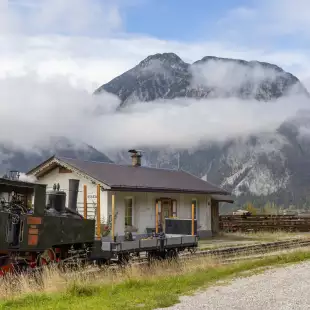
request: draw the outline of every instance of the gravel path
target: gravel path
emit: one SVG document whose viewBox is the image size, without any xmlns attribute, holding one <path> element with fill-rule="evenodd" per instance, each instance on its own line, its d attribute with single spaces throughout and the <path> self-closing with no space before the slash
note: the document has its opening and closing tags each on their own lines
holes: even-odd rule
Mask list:
<svg viewBox="0 0 310 310">
<path fill-rule="evenodd" d="M 244 309 L 255 310 L 261 309 L 266 310 L 292 310 L 296 309 L 305 310 L 310 309 L 310 262 L 306 262 L 297 265 L 269 270 L 261 274 L 252 276 L 245 278 L 237 278 L 227 285 L 210 287 L 204 292 L 197 293 L 195 296 L 187 297 L 180 297 L 181 303 L 174 306 L 157 310 L 199 310 L 203 309 L 222 310 L 246 310 Z"/>
</svg>

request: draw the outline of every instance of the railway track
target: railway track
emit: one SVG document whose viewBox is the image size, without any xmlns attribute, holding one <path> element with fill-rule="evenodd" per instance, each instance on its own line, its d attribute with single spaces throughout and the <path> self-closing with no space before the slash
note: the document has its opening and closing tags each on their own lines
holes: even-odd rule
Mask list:
<svg viewBox="0 0 310 310">
<path fill-rule="evenodd" d="M 230 247 L 218 249 L 206 250 L 196 251 L 195 256 L 225 257 L 229 256 L 238 255 L 246 253 L 253 253 L 251 254 L 259 253 L 264 253 L 277 250 L 284 249 L 288 249 L 300 247 L 305 247 L 310 246 L 310 239 L 294 239 L 281 241 L 249 245 L 234 247 Z M 182 256 L 190 256 L 190 252 L 182 255 Z"/>
<path fill-rule="evenodd" d="M 189 260 L 201 257 L 206 257 L 215 258 L 223 264 L 227 264 L 243 260 L 258 259 L 267 255 L 265 254 L 268 253 L 279 252 L 285 250 L 309 247 L 310 249 L 310 240 L 300 239 L 295 239 L 287 241 L 281 241 L 265 243 L 253 245 L 233 247 L 209 250 L 199 250 L 194 253 L 184 253 L 179 255 L 179 260 L 183 261 L 185 260 Z M 146 257 L 144 258 L 135 258 L 127 265 L 132 266 L 147 266 L 149 263 Z M 86 270 L 81 271 L 84 273 L 98 273 L 102 268 L 96 267 Z M 103 268 L 116 269 L 120 268 L 120 265 L 116 263 L 113 263 Z"/>
<path fill-rule="evenodd" d="M 222 258 L 246 254 L 266 253 L 283 249 L 289 249 L 301 247 L 305 247 L 310 246 L 310 239 L 292 239 L 290 240 L 278 241 L 274 242 L 262 243 L 258 244 L 241 246 L 233 247 L 227 247 L 218 249 L 202 250 L 198 250 L 194 252 L 190 252 L 182 253 L 179 256 L 180 259 L 189 259 L 201 256 Z M 145 257 L 138 258 L 134 258 L 132 263 L 142 263 L 148 259 Z"/>
<path fill-rule="evenodd" d="M 222 249 L 198 250 L 194 253 L 192 252 L 180 253 L 178 257 L 180 261 L 206 257 L 215 258 L 222 263 L 225 264 L 236 262 L 242 260 L 256 259 L 265 256 L 267 253 L 278 252 L 282 250 L 310 247 L 310 238 L 308 239 L 296 239 L 250 245 L 234 247 L 220 248 Z M 125 266 L 112 261 L 111 264 L 100 267 L 93 265 L 81 267 L 79 271 L 75 268 L 74 272 L 65 272 L 69 275 L 77 272 L 83 274 L 96 274 L 101 271 L 108 269 L 118 269 Z M 147 257 L 135 257 L 126 265 L 133 266 L 146 266 L 150 264 Z M 42 270 L 42 266 L 33 270 L 33 271 L 38 270 L 36 271 Z"/>
</svg>

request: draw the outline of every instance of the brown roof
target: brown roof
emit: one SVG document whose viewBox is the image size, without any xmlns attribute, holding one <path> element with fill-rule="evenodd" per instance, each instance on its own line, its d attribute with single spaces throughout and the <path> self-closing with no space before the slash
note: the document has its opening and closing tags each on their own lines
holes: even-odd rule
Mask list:
<svg viewBox="0 0 310 310">
<path fill-rule="evenodd" d="M 181 170 L 162 169 L 146 167 L 136 167 L 129 165 L 120 165 L 109 163 L 89 161 L 60 157 L 53 157 L 49 160 L 55 159 L 66 164 L 95 179 L 109 186 L 111 190 L 126 191 L 139 191 L 186 192 L 206 194 L 212 194 L 229 195 L 230 193 L 210 183 Z M 48 162 L 48 160 L 30 171 L 26 174 L 32 174 L 40 167 Z"/>
</svg>

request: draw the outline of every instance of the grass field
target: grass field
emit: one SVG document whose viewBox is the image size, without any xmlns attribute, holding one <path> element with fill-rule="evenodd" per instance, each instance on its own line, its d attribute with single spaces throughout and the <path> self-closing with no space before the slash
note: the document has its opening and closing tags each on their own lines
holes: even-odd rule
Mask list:
<svg viewBox="0 0 310 310">
<path fill-rule="evenodd" d="M 298 262 L 310 259 L 310 250 L 302 249 L 263 258 L 226 265 L 204 258 L 196 259 L 192 261 L 166 262 L 149 267 L 129 267 L 119 271 L 106 270 L 92 275 L 76 273 L 61 274 L 58 270 L 47 270 L 39 283 L 32 277 L 11 278 L 1 282 L 0 295 L 1 293 L 0 309 L 105 309 L 109 310 L 154 309 L 175 304 L 181 295 L 190 294 L 200 288 L 206 287 L 218 280 L 228 280 L 235 276 L 247 273 L 278 265 Z"/>
</svg>

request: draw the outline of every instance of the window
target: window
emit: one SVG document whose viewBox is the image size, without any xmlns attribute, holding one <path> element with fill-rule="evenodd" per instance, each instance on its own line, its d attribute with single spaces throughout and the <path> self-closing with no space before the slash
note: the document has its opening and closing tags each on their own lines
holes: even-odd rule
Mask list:
<svg viewBox="0 0 310 310">
<path fill-rule="evenodd" d="M 198 214 L 197 209 L 198 205 L 197 207 L 198 203 L 197 205 L 197 199 L 192 199 L 192 204 L 194 204 L 194 219 L 198 220 L 197 219 L 197 212 Z"/>
<path fill-rule="evenodd" d="M 125 200 L 125 226 L 132 226 L 133 224 L 133 200 L 132 198 L 128 198 L 126 199 Z"/>
</svg>

